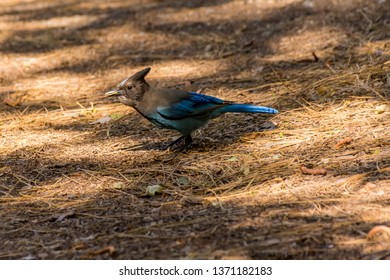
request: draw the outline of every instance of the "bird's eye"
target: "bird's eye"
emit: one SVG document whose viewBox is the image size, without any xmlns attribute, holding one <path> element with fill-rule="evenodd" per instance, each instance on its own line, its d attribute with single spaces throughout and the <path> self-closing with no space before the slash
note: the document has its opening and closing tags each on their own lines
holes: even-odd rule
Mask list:
<svg viewBox="0 0 390 280">
<path fill-rule="evenodd" d="M 131 85 L 127 85 L 127 89 L 130 90 L 132 89 L 132 86 Z"/>
</svg>

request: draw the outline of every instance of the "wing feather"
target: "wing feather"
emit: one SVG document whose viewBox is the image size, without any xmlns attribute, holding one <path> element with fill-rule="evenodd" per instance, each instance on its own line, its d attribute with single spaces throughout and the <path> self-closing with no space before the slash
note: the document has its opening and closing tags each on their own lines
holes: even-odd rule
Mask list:
<svg viewBox="0 0 390 280">
<path fill-rule="evenodd" d="M 208 115 L 212 112 L 217 109 L 225 106 L 229 104 L 218 98 L 197 93 L 189 92 L 188 96 L 180 100 L 175 103 L 168 106 L 158 108 L 157 111 L 162 117 L 171 120 L 178 120 L 186 118 L 201 118 Z"/>
</svg>

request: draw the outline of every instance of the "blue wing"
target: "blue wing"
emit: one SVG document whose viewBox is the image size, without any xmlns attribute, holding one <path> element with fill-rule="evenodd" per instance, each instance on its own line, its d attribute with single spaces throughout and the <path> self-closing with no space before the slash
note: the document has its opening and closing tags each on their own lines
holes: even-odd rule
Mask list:
<svg viewBox="0 0 390 280">
<path fill-rule="evenodd" d="M 224 106 L 227 104 L 222 100 L 218 98 L 202 94 L 191 92 L 189 92 L 187 97 L 182 99 L 179 101 L 166 107 L 160 107 L 156 110 L 161 116 L 167 119 L 173 120 L 177 120 L 187 118 L 200 118 L 208 115 L 215 110 Z"/>
</svg>

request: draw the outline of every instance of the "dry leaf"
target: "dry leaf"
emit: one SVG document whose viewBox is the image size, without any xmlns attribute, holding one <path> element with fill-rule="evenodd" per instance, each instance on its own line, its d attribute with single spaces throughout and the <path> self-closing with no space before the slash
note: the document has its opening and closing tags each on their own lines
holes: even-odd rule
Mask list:
<svg viewBox="0 0 390 280">
<path fill-rule="evenodd" d="M 385 112 L 386 112 L 387 108 L 387 105 L 385 104 L 377 106 L 375 108 L 375 113 L 377 114 L 381 114 Z"/>
<path fill-rule="evenodd" d="M 234 156 L 231 157 L 225 161 L 238 161 L 238 158 Z"/>
<path fill-rule="evenodd" d="M 54 221 L 56 222 L 60 222 L 64 220 L 66 218 L 71 217 L 75 215 L 75 212 L 74 211 L 70 211 L 65 213 L 64 213 L 58 216 L 56 220 Z"/>
<path fill-rule="evenodd" d="M 100 255 L 105 253 L 109 253 L 110 255 L 116 252 L 116 250 L 114 246 L 106 246 L 106 247 L 99 249 L 95 251 L 89 253 L 89 254 L 94 255 Z"/>
<path fill-rule="evenodd" d="M 250 166 L 248 165 L 244 165 L 242 169 L 245 176 L 246 176 L 250 174 Z"/>
<path fill-rule="evenodd" d="M 125 184 L 122 182 L 116 182 L 111 186 L 115 189 L 121 189 L 125 188 Z"/>
<path fill-rule="evenodd" d="M 157 193 L 161 193 L 162 191 L 162 186 L 160 185 L 151 185 L 146 188 L 146 194 L 149 196 L 153 196 Z"/>
<path fill-rule="evenodd" d="M 85 249 L 86 246 L 85 243 L 81 242 L 77 242 L 79 243 L 75 243 L 72 247 L 73 250 L 78 250 Z"/>
<path fill-rule="evenodd" d="M 302 164 L 301 168 L 300 168 L 303 174 L 314 175 L 325 175 L 327 174 L 327 170 L 323 168 L 308 168 L 303 165 Z"/>
<path fill-rule="evenodd" d="M 351 143 L 353 139 L 351 138 L 353 137 L 349 137 L 345 138 L 340 141 L 336 144 L 334 145 L 334 149 L 338 149 L 347 144 Z"/>
<path fill-rule="evenodd" d="M 108 122 L 112 120 L 112 117 L 108 116 L 104 116 L 106 117 L 99 118 L 99 119 L 95 121 L 90 123 L 91 124 L 103 124 Z"/>
<path fill-rule="evenodd" d="M 24 97 L 23 95 L 8 95 L 3 99 L 3 103 L 12 107 L 18 106 L 22 101 L 23 101 Z"/>
<path fill-rule="evenodd" d="M 125 114 L 117 113 L 112 113 L 114 114 L 110 114 L 109 117 L 111 117 L 113 119 L 118 119 L 123 117 L 124 115 Z"/>
<path fill-rule="evenodd" d="M 380 225 L 382 226 L 376 226 L 374 227 L 368 232 L 367 237 L 368 239 L 372 239 L 378 233 L 385 233 L 390 236 L 390 228 L 386 226 Z"/>
</svg>

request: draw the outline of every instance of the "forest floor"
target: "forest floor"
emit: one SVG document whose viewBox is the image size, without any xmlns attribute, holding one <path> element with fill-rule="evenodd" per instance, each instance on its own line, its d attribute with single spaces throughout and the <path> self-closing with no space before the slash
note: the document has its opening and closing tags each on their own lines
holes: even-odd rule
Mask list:
<svg viewBox="0 0 390 280">
<path fill-rule="evenodd" d="M 91 1 L 5 0 L 0 5 L 0 259 L 390 259 L 390 1 L 255 0 L 171 1 L 163 0 Z M 153 68 L 147 78 L 152 85 L 198 91 L 231 101 L 248 102 L 276 108 L 281 112 L 272 117 L 249 114 L 225 114 L 194 134 L 194 144 L 183 153 L 172 159 L 173 152 L 161 148 L 180 135 L 175 132 L 159 129 L 114 98 L 104 98 L 104 93 L 135 72 L 149 66 Z M 154 196 L 151 187 L 159 190 Z"/>
</svg>

